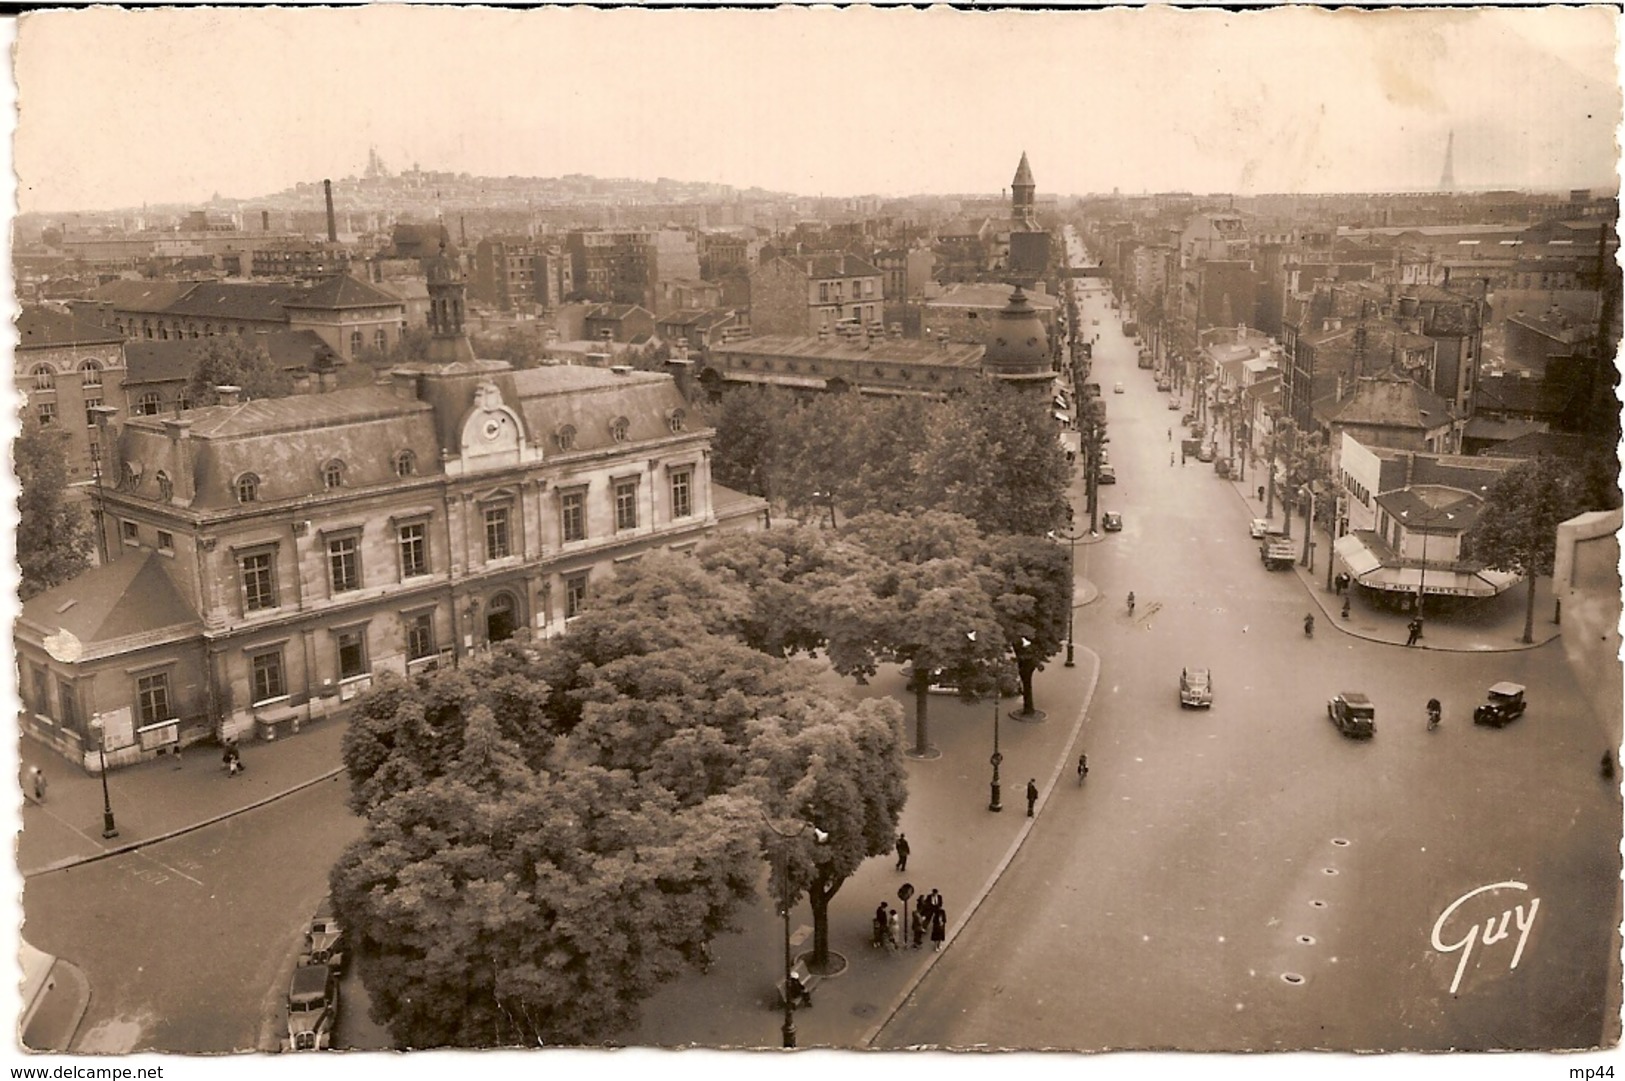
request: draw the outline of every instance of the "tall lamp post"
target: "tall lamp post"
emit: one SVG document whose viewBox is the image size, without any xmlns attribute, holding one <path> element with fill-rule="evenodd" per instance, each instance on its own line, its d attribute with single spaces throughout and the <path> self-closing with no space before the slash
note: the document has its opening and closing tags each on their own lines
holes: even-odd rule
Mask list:
<svg viewBox="0 0 1625 1081">
<path fill-rule="evenodd" d="M 1047 535 L 1052 540 L 1066 539 L 1069 544 L 1069 582 L 1075 591 L 1075 542 L 1083 535 L 1070 529 L 1064 531 L 1050 530 Z M 1064 667 L 1075 667 L 1074 654 L 1074 614 L 1075 606 L 1069 597 L 1066 659 L 1064 663 Z"/>
<path fill-rule="evenodd" d="M 1400 512 L 1401 519 L 1406 522 L 1407 529 L 1418 528 L 1422 533 L 1423 539 L 1421 563 L 1415 615 L 1418 625 L 1422 625 L 1424 618 L 1425 590 L 1425 579 L 1427 563 L 1427 545 L 1431 530 L 1422 527 L 1430 527 L 1441 521 L 1453 521 L 1454 517 L 1452 512 L 1435 509 L 1428 513 L 1417 514 L 1415 521 L 1410 518 L 1408 510 Z"/>
<path fill-rule="evenodd" d="M 992 694 L 994 702 L 993 727 L 993 749 L 990 759 L 992 770 L 988 810 L 992 812 L 1002 812 L 1000 767 L 1002 763 L 1002 754 L 1000 750 L 1000 700 L 996 669 Z M 967 639 L 973 643 L 977 641 L 977 631 L 966 632 Z"/>
<path fill-rule="evenodd" d="M 105 728 L 99 713 L 92 717 L 91 726 L 97 733 L 97 744 L 100 766 L 101 785 L 104 797 L 104 824 L 102 834 L 103 839 L 117 838 L 118 833 L 111 804 L 107 778 L 107 769 L 105 755 Z"/>
<path fill-rule="evenodd" d="M 790 926 L 790 897 L 788 845 L 811 827 L 815 843 L 821 845 L 827 843 L 829 834 L 804 820 L 792 831 L 781 830 L 768 818 L 765 811 L 760 812 L 764 822 L 777 838 L 778 869 L 780 881 L 780 901 L 783 918 L 784 1012 L 781 1030 L 783 1047 L 789 1049 L 797 1047 L 797 1034 L 794 1021 L 795 999 L 791 992 L 791 980 L 793 967 Z"/>
</svg>

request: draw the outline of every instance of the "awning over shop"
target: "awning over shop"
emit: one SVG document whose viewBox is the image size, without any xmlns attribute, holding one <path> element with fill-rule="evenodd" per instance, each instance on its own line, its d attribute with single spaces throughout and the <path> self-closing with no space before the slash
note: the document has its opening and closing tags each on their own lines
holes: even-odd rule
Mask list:
<svg viewBox="0 0 1625 1081">
<path fill-rule="evenodd" d="M 1334 545 L 1335 556 L 1347 567 L 1350 574 L 1356 578 L 1381 567 L 1381 559 L 1367 547 L 1359 537 L 1353 534 L 1348 534 L 1337 539 Z"/>
<path fill-rule="evenodd" d="M 1385 565 L 1381 556 L 1370 548 L 1359 534 L 1352 533 L 1340 538 L 1334 544 L 1335 557 L 1344 565 L 1357 583 L 1367 588 L 1386 592 L 1415 593 L 1422 589 L 1427 595 L 1487 597 L 1503 592 L 1519 580 L 1517 575 L 1488 570 L 1470 572 L 1435 566 Z"/>
</svg>

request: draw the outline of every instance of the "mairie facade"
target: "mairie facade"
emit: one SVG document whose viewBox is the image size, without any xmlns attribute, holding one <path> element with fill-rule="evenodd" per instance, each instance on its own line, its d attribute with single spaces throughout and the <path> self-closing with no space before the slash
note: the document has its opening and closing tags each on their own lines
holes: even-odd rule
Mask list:
<svg viewBox="0 0 1625 1081">
<path fill-rule="evenodd" d="M 652 549 L 685 549 L 718 530 L 758 528 L 762 502 L 711 484 L 709 430 L 697 424 L 670 376 L 567 366 L 515 371 L 503 362 L 474 360 L 465 350 L 457 361 L 396 370 L 391 384 L 286 398 L 221 404 L 172 417 L 131 417 L 109 435 L 101 500 L 109 562 L 28 601 L 14 629 L 26 729 L 90 769 L 138 761 L 177 744 L 224 738 L 282 738 L 338 709 L 383 671 L 410 673 L 450 663 L 525 629 L 539 637 L 560 633 L 600 576 Z"/>
</svg>

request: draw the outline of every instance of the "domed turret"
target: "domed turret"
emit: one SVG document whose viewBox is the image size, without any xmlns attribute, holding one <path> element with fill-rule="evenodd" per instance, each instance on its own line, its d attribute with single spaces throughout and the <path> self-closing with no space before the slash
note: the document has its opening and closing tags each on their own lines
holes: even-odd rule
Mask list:
<svg viewBox="0 0 1625 1081">
<path fill-rule="evenodd" d="M 993 337 L 983 357 L 983 371 L 989 377 L 1008 382 L 1047 382 L 1052 376 L 1048 338 L 1041 317 L 1028 301 L 1025 293 L 1018 285 L 1013 291 L 1006 307 L 999 312 L 995 323 Z"/>
</svg>

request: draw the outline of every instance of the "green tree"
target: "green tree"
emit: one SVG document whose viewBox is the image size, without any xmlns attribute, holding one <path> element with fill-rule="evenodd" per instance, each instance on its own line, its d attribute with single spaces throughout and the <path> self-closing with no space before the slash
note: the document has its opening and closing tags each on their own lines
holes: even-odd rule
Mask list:
<svg viewBox="0 0 1625 1081">
<path fill-rule="evenodd" d="M 1553 458 L 1544 457 L 1520 463 L 1505 472 L 1491 487 L 1477 517 L 1463 539 L 1463 554 L 1488 568 L 1523 575 L 1527 583 L 1526 618 L 1522 642 L 1532 642 L 1537 576 L 1553 574 L 1558 524 L 1587 509 L 1574 470 Z"/>
<path fill-rule="evenodd" d="M 21 581 L 19 593 L 23 601 L 76 576 L 88 567 L 95 540 L 82 507 L 66 501 L 68 433 L 58 427 L 42 427 L 34 418 L 24 415 L 20 436 L 14 441 L 14 462 L 19 485 L 16 545 Z"/>
<path fill-rule="evenodd" d="M 244 400 L 278 397 L 291 393 L 293 386 L 290 375 L 274 363 L 264 347 L 250 343 L 240 336 L 224 335 L 201 340 L 192 348 L 195 364 L 187 386 L 194 406 L 214 405 L 219 401 L 217 386 L 239 386 Z"/>
<path fill-rule="evenodd" d="M 989 538 L 986 545 L 988 565 L 994 574 L 989 580 L 993 588 L 992 605 L 1004 639 L 1012 651 L 1023 693 L 1023 713 L 1034 714 L 1033 676 L 1065 645 L 1072 602 L 1072 583 L 1068 553 L 1061 546 L 1043 538 L 1015 535 Z"/>
<path fill-rule="evenodd" d="M 1070 473 L 1047 396 L 1038 397 L 989 381 L 979 381 L 949 401 L 946 415 L 930 429 L 918 461 L 918 491 L 931 494 L 929 505 L 972 519 L 986 533 L 1021 533 L 1041 536 L 1064 518 Z"/>
<path fill-rule="evenodd" d="M 804 526 L 724 535 L 704 544 L 696 553 L 702 567 L 746 587 L 749 610 L 734 632 L 750 647 L 780 658 L 823 648 L 828 637 L 823 617 L 814 600 L 822 591 L 838 587 L 858 576 L 865 562 L 862 552 L 819 529 Z"/>
</svg>

